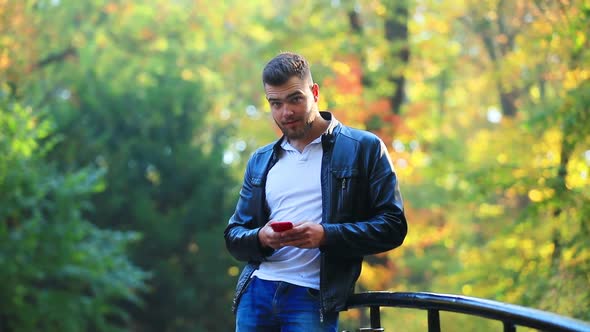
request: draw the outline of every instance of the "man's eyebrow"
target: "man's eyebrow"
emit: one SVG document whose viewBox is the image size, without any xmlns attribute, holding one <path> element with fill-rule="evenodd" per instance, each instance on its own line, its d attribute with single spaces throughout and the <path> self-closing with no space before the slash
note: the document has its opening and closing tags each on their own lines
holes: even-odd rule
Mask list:
<svg viewBox="0 0 590 332">
<path fill-rule="evenodd" d="M 283 99 L 275 98 L 267 98 L 268 101 L 278 101 L 290 99 L 292 97 L 300 95 L 303 95 L 303 92 L 299 91 L 296 91 L 288 95 Z"/>
</svg>

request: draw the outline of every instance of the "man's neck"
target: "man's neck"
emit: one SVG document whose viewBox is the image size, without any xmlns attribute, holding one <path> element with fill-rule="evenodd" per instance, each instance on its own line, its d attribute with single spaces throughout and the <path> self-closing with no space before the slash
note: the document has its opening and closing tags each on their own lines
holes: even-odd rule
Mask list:
<svg viewBox="0 0 590 332">
<path fill-rule="evenodd" d="M 318 115 L 316 119 L 312 122 L 311 129 L 308 134 L 304 137 L 300 139 L 288 139 L 289 144 L 300 152 L 302 152 L 305 147 L 314 140 L 322 135 L 327 129 L 330 123 L 331 122 Z"/>
</svg>

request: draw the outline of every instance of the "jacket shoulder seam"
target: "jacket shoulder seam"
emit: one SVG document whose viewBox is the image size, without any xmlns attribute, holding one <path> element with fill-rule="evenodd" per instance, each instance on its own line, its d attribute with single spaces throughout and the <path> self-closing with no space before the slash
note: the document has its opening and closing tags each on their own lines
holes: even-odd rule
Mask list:
<svg viewBox="0 0 590 332">
<path fill-rule="evenodd" d="M 378 141 L 379 140 L 378 136 L 373 133 L 352 128 L 343 126 L 343 129 L 347 129 L 345 130 L 341 130 L 339 134 L 347 138 L 355 141 L 360 143 L 364 139 L 370 139 Z"/>
</svg>

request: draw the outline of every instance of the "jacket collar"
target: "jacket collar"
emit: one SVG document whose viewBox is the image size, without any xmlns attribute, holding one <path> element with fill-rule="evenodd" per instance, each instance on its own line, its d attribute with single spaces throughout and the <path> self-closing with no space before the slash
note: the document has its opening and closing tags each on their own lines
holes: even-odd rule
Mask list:
<svg viewBox="0 0 590 332">
<path fill-rule="evenodd" d="M 320 116 L 326 120 L 330 121 L 330 123 L 327 129 L 323 135 L 333 135 L 335 132 L 340 123 L 333 115 L 332 113 L 325 111 L 320 111 Z"/>
</svg>

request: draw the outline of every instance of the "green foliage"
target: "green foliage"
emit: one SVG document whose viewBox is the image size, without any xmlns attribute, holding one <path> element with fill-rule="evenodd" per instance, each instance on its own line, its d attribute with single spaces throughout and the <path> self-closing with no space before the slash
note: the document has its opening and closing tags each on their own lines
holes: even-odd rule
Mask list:
<svg viewBox="0 0 590 332">
<path fill-rule="evenodd" d="M 146 288 L 130 287 L 145 304 L 140 307 L 123 294 L 124 305 L 67 316 L 54 305 L 54 314 L 64 326 L 105 317 L 130 315 L 135 331 L 231 331 L 230 302 L 238 267 L 225 251 L 221 234 L 236 198 L 245 161 L 254 149 L 276 137 L 260 85 L 260 72 L 266 60 L 285 49 L 305 54 L 321 87 L 320 108 L 330 110 L 345 124 L 375 130 L 390 146 L 405 198 L 410 231 L 404 246 L 365 264 L 359 289 L 414 290 L 464 294 L 531 306 L 588 320 L 589 233 L 588 108 L 588 6 L 584 0 L 564 1 L 408 1 L 408 40 L 390 29 L 406 17 L 387 1 L 274 2 L 272 6 L 260 1 L 172 1 L 160 0 L 118 1 L 30 1 L 3 2 L 1 28 L 0 81 L 6 82 L 8 94 L 23 104 L 46 110 L 42 119 L 25 108 L 7 108 L 0 137 L 0 148 L 10 152 L 0 158 L 2 236 L 38 230 L 38 238 L 56 237 L 57 230 L 92 247 L 78 246 L 76 255 L 48 250 L 42 254 L 53 259 L 97 259 L 93 243 L 116 241 L 98 253 L 122 258 L 127 250 L 135 263 L 153 274 Z M 27 241 L 0 243 L 2 264 L 13 266 L 19 262 L 4 257 L 30 257 Z M 89 286 L 112 274 L 68 272 L 78 276 L 70 291 L 87 297 Z M 406 99 L 394 117 L 387 102 L 400 76 L 406 76 Z M 481 330 L 490 326 L 478 320 L 448 318 L 444 324 L 451 330 Z M 42 274 L 57 268 L 36 260 L 21 269 Z M 361 316 L 346 313 L 340 316 L 352 330 Z M 53 213 L 55 232 L 44 230 L 47 211 Z M 396 54 L 407 48 L 411 57 L 405 66 Z M 53 289 L 50 283 L 34 283 L 42 293 Z M 81 226 L 59 226 L 62 220 L 79 220 Z M 143 235 L 124 250 L 129 234 Z M 0 286 L 3 292 L 23 292 L 21 287 Z M 395 327 L 400 315 L 384 316 Z M 424 329 L 422 320 L 407 330 Z M 8 139 L 20 128 L 19 140 Z M 400 318 L 413 321 L 418 312 Z M 2 316 L 1 323 L 18 321 Z M 99 231 L 93 225 L 118 231 Z M 68 246 L 58 241 L 62 252 Z"/>
<path fill-rule="evenodd" d="M 136 292 L 144 288 L 147 275 L 129 261 L 126 255 L 127 245 L 139 239 L 138 233 L 102 230 L 87 221 L 82 215 L 90 206 L 89 196 L 104 189 L 102 169 L 85 168 L 62 174 L 52 165 L 43 160 L 46 151 L 54 144 L 46 139 L 56 131 L 51 121 L 46 119 L 47 114 L 38 114 L 30 108 L 5 103 L 0 109 L 0 328 L 4 331 L 113 331 L 122 330 L 128 322 L 128 315 L 121 304 L 126 302 L 140 305 L 140 300 Z"/>
<path fill-rule="evenodd" d="M 465 53 L 460 67 L 426 54 L 429 48 L 416 49 L 422 61 L 430 61 L 433 67 L 450 66 L 453 87 L 445 102 L 457 109 L 440 113 L 440 106 L 428 101 L 431 86 L 413 90 L 418 101 L 407 106 L 417 136 L 429 161 L 418 168 L 416 182 L 405 190 L 408 201 L 423 212 L 414 224 L 419 234 L 411 233 L 401 265 L 413 269 L 407 276 L 411 283 L 404 287 L 465 294 L 533 307 L 588 320 L 587 306 L 590 301 L 590 294 L 582 285 L 590 278 L 587 219 L 589 192 L 587 151 L 590 137 L 587 129 L 590 124 L 587 73 L 583 64 L 589 53 L 573 47 L 563 47 L 575 42 L 588 43 L 581 36 L 581 21 L 588 19 L 576 10 L 583 6 L 581 1 L 566 10 L 557 3 L 532 5 L 527 1 L 516 1 L 511 11 L 499 7 L 503 2 L 491 1 L 485 4 L 499 6 L 492 12 L 478 13 L 483 8 L 479 2 L 468 2 L 463 6 L 429 3 L 433 7 L 424 20 L 438 29 L 437 40 L 447 38 L 451 47 L 455 38 L 470 40 L 470 45 L 482 46 L 493 37 L 497 58 L 486 57 L 481 48 L 475 47 Z M 500 109 L 497 101 L 490 99 L 490 82 L 500 79 L 501 91 L 512 90 L 518 116 L 485 121 L 485 116 Z M 439 14 L 457 15 L 461 24 L 449 32 L 440 25 Z M 436 114 L 435 121 L 428 121 L 424 113 L 418 113 L 427 101 L 428 114 Z M 504 45 L 503 38 L 515 38 L 518 50 Z M 518 22 L 518 12 L 530 15 L 530 22 Z M 473 22 L 486 22 L 485 32 L 472 26 Z M 546 58 L 559 57 L 563 62 L 547 63 Z M 536 39 L 551 41 L 539 49 Z M 416 253 L 423 254 L 423 261 L 416 265 Z M 434 274 L 433 278 L 415 278 L 414 273 L 427 276 Z M 512 27 L 503 26 L 510 19 Z M 552 78 L 548 73 L 561 73 Z M 440 233 L 432 236 L 433 228 Z"/>
<path fill-rule="evenodd" d="M 138 15 L 142 18 L 120 29 L 102 26 L 107 31 L 77 50 L 81 61 L 60 63 L 46 70 L 62 69 L 51 79 L 68 97 L 56 96 L 46 100 L 46 105 L 51 108 L 61 140 L 47 158 L 64 171 L 79 165 L 94 164 L 105 170 L 105 190 L 92 196 L 92 204 L 98 208 L 85 212 L 86 218 L 98 226 L 140 232 L 143 236 L 131 249 L 134 262 L 153 274 L 146 291 L 140 295 L 146 304 L 141 308 L 130 307 L 135 326 L 145 331 L 204 331 L 213 329 L 228 330 L 232 328 L 230 293 L 235 281 L 227 272 L 233 262 L 225 251 L 221 234 L 229 215 L 226 189 L 233 183 L 221 161 L 224 148 L 224 136 L 214 127 L 205 129 L 204 124 L 210 102 L 204 99 L 203 86 L 184 68 L 177 65 L 180 58 L 192 56 L 180 47 L 169 48 L 163 46 L 181 42 L 183 36 L 169 37 L 167 29 L 182 30 L 179 26 L 165 25 L 153 31 L 155 43 L 137 41 L 135 33 L 157 20 L 157 13 L 139 4 L 136 9 L 115 14 L 124 21 L 127 15 Z M 96 47 L 101 39 L 103 47 Z M 44 86 L 33 84 L 38 89 Z"/>
</svg>

